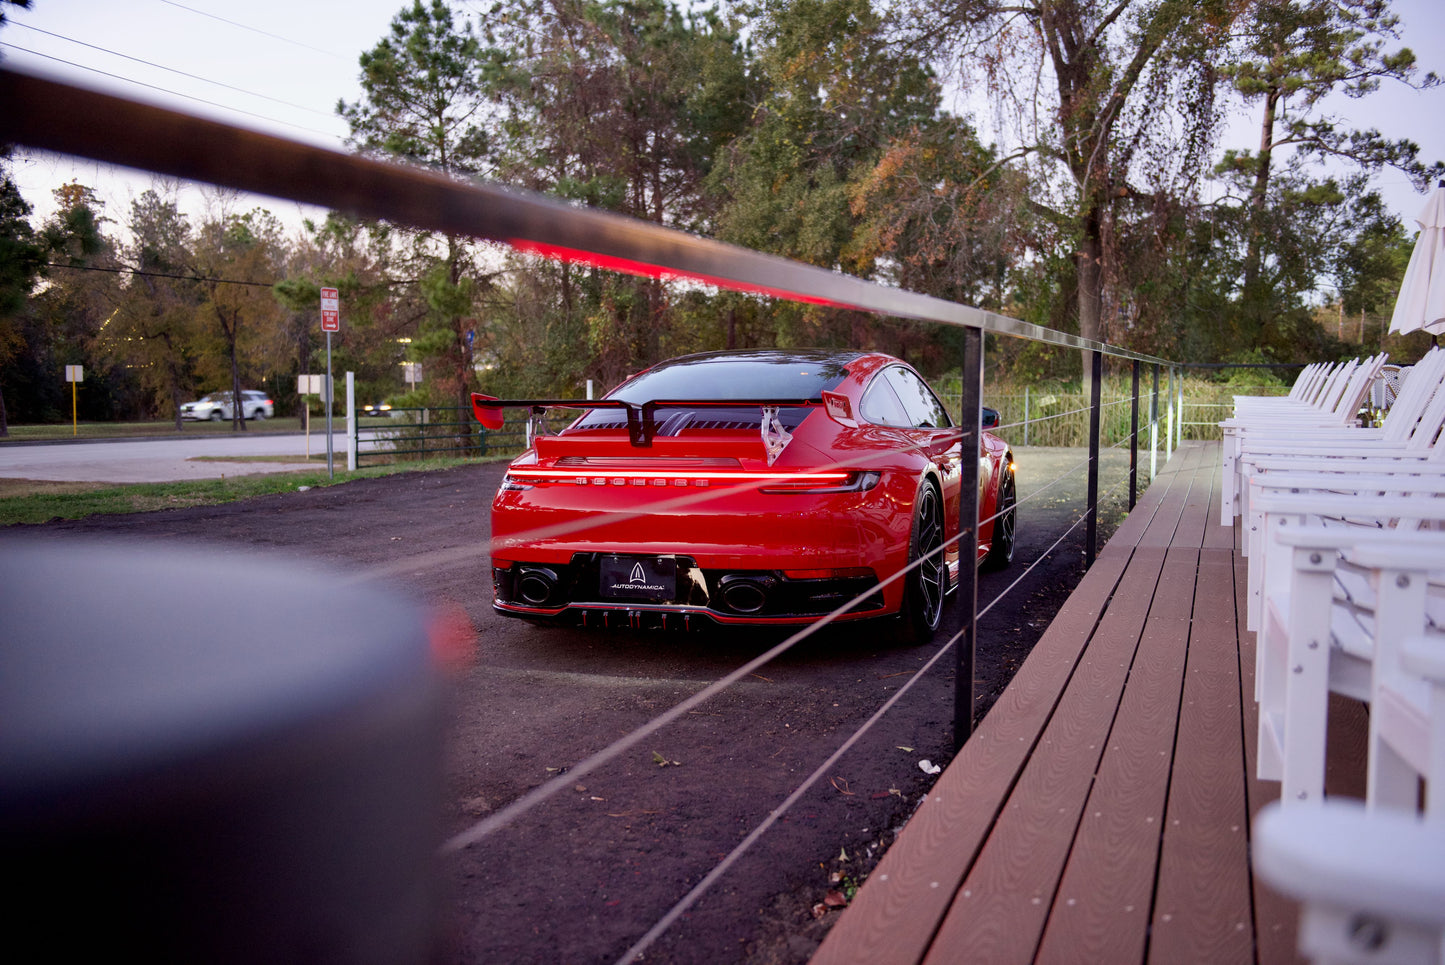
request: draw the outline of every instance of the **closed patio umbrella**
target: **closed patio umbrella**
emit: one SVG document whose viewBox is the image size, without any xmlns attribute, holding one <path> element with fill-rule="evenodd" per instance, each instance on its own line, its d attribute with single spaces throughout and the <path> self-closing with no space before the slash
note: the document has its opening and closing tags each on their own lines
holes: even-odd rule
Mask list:
<svg viewBox="0 0 1445 965">
<path fill-rule="evenodd" d="M 1423 329 L 1435 336 L 1445 333 L 1445 181 L 1442 181 L 1429 198 L 1417 220 L 1421 228 L 1413 253 L 1403 280 L 1390 327 L 1390 332 L 1405 333 Z"/>
</svg>

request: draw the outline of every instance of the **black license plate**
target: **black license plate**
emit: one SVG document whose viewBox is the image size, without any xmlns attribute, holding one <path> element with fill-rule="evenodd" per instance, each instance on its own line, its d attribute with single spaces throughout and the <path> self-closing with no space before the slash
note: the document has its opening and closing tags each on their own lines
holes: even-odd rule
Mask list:
<svg viewBox="0 0 1445 965">
<path fill-rule="evenodd" d="M 676 558 L 671 556 L 625 556 L 618 555 L 600 557 L 600 593 L 603 598 L 637 600 L 655 603 L 674 602 L 676 586 Z"/>
</svg>

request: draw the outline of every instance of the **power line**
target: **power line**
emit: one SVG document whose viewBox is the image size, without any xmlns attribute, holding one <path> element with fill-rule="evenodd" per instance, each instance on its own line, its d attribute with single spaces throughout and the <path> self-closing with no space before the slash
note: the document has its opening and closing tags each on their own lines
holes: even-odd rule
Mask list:
<svg viewBox="0 0 1445 965">
<path fill-rule="evenodd" d="M 44 267 L 84 271 L 97 271 L 101 272 L 173 279 L 200 282 L 234 284 L 269 288 L 274 286 L 275 282 L 259 282 L 149 271 L 127 267 L 116 268 L 97 266 L 73 265 L 57 263 L 47 263 Z"/>
<path fill-rule="evenodd" d="M 344 60 L 349 60 L 347 56 L 257 28 L 204 11 L 173 0 L 160 0 L 162 3 L 245 30 L 306 49 Z"/>
<path fill-rule="evenodd" d="M 98 74 L 119 81 L 199 103 L 225 111 L 246 116 L 272 124 L 276 124 L 313 134 L 330 140 L 335 139 L 335 135 L 215 102 L 130 78 L 29 49 L 9 42 L 0 41 L 0 47 L 5 47 L 72 67 Z"/>
<path fill-rule="evenodd" d="M 44 267 L 81 271 L 92 271 L 200 282 L 245 285 L 270 288 L 278 283 L 274 281 L 247 281 L 221 278 L 150 271 L 129 267 L 110 267 L 53 263 L 46 263 Z M 419 279 L 396 279 L 360 286 L 362 292 L 377 288 L 389 288 L 416 284 Z"/>
<path fill-rule="evenodd" d="M 16 25 L 42 34 L 151 67 L 222 88 L 329 118 L 336 117 L 332 113 L 287 101 L 166 66 L 83 41 L 19 22 Z"/>
</svg>

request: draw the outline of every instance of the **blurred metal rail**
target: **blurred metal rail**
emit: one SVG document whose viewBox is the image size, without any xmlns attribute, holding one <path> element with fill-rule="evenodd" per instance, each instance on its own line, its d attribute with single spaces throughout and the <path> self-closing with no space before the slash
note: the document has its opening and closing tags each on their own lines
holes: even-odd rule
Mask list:
<svg viewBox="0 0 1445 965">
<path fill-rule="evenodd" d="M 1169 362 L 981 310 L 692 235 L 675 229 L 492 184 L 464 181 L 420 169 L 313 146 L 7 69 L 0 69 L 0 141 L 331 208 L 357 216 L 505 243 L 518 249 L 639 275 L 688 278 L 725 288 L 856 310 L 960 326 L 1164 365 Z"/>
</svg>

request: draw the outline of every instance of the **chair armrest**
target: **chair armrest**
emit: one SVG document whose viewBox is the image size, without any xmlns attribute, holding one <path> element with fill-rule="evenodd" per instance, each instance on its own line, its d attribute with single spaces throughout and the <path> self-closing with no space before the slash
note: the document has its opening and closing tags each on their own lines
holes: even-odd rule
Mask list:
<svg viewBox="0 0 1445 965">
<path fill-rule="evenodd" d="M 1277 802 L 1263 809 L 1254 825 L 1254 864 L 1257 872 L 1272 885 L 1302 901 L 1377 914 L 1390 919 L 1434 926 L 1445 925 L 1445 824 L 1427 822 L 1409 812 L 1386 809 L 1367 810 L 1361 802 L 1334 800 L 1315 805 L 1295 805 L 1283 811 Z"/>
</svg>

